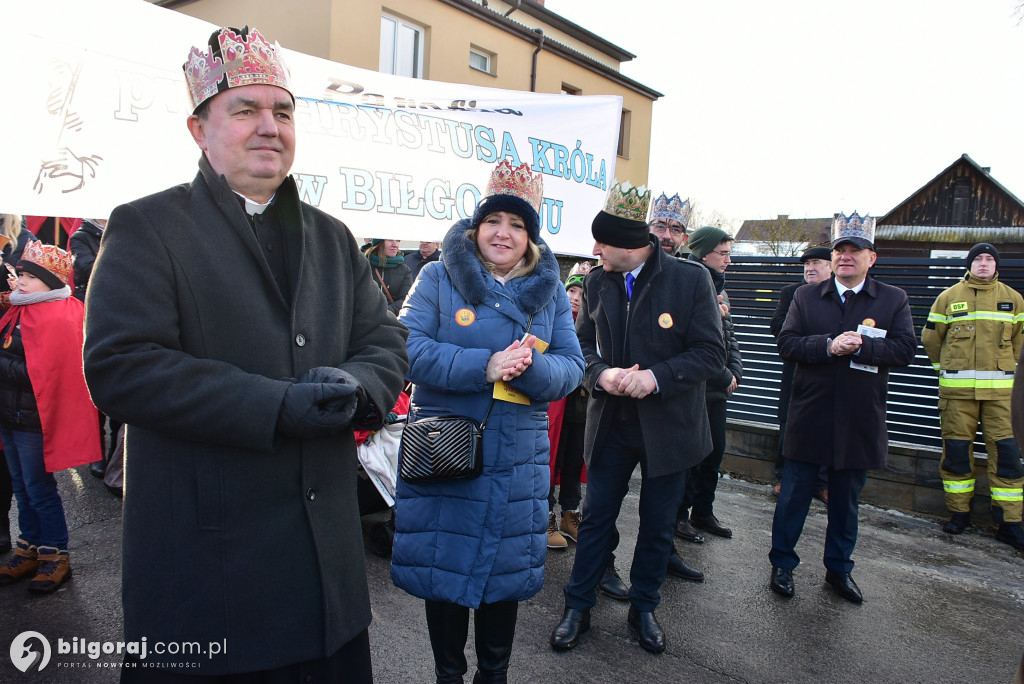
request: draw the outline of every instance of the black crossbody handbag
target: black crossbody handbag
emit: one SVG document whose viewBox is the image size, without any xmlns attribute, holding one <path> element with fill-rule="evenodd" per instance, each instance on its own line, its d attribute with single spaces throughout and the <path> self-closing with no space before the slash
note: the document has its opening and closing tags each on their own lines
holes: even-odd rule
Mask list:
<svg viewBox="0 0 1024 684">
<path fill-rule="evenodd" d="M 402 434 L 399 456 L 399 475 L 402 480 L 413 483 L 476 478 L 483 469 L 483 433 L 494 401 L 493 398 L 482 423 L 469 417 L 456 415 L 428 417 L 406 424 Z"/>
<path fill-rule="evenodd" d="M 399 455 L 399 477 L 405 482 L 418 483 L 476 478 L 481 474 L 483 467 L 483 436 L 487 420 L 496 401 L 492 399 L 483 420 L 479 422 L 470 417 L 457 415 L 446 415 L 423 418 L 407 424 L 402 433 Z M 526 331 L 527 335 L 532 325 L 533 317 L 531 314 Z"/>
</svg>

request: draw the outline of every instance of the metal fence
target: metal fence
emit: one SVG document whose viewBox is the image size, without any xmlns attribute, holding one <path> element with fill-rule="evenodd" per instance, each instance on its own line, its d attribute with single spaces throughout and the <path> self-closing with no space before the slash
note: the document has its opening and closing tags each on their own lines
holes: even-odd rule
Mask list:
<svg viewBox="0 0 1024 684">
<path fill-rule="evenodd" d="M 726 274 L 732 316 L 743 359 L 744 373 L 742 382 L 728 403 L 728 419 L 778 425 L 777 412 L 782 365 L 768 324 L 778 304 L 779 292 L 785 285 L 802 281 L 802 268 L 798 258 L 766 257 L 735 257 Z M 889 441 L 932 449 L 942 449 L 937 404 L 938 384 L 936 375 L 920 343 L 913 365 L 890 372 L 887 414 Z M 888 259 L 879 257 L 870 274 L 888 284 L 902 288 L 908 293 L 918 339 L 931 306 L 938 294 L 961 279 L 966 271 L 963 259 Z M 1000 260 L 999 271 L 1000 281 L 1024 292 L 1024 260 Z"/>
</svg>

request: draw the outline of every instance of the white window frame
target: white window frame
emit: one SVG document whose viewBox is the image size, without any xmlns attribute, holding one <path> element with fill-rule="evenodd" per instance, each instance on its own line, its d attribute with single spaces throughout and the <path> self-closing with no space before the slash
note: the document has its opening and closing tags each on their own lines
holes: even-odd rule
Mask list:
<svg viewBox="0 0 1024 684">
<path fill-rule="evenodd" d="M 471 69 L 489 74 L 494 76 L 493 63 L 494 65 L 493 54 L 476 46 L 470 45 L 470 58 L 469 65 Z M 484 66 L 483 68 L 473 65 L 473 59 L 474 56 L 482 58 L 484 61 Z"/>
<path fill-rule="evenodd" d="M 424 78 L 424 49 L 426 34 L 426 28 L 394 15 L 383 13 L 381 17 L 380 55 L 378 71 L 407 77 Z"/>
</svg>

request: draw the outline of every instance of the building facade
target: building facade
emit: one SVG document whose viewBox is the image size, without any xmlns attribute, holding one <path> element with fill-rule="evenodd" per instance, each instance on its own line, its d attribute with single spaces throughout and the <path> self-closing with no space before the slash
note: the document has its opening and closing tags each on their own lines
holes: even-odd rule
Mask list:
<svg viewBox="0 0 1024 684">
<path fill-rule="evenodd" d="M 531 0 L 335 0 L 304 0 L 300 3 L 255 2 L 251 0 L 151 0 L 155 4 L 220 25 L 255 26 L 285 47 L 328 60 L 366 69 L 417 78 L 512 90 L 579 95 L 620 95 L 623 99 L 615 177 L 637 184 L 647 183 L 653 104 L 662 94 L 619 73 L 620 65 L 636 56 L 545 8 L 542 2 Z"/>
</svg>

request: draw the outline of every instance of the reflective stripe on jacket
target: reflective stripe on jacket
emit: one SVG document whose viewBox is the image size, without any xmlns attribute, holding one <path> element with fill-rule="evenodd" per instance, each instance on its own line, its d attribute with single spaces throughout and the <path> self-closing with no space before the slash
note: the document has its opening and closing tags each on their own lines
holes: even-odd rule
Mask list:
<svg viewBox="0 0 1024 684">
<path fill-rule="evenodd" d="M 964 280 L 941 293 L 933 304 L 921 336 L 922 344 L 939 376 L 939 394 L 940 398 L 985 400 L 1010 399 L 1016 365 L 1024 336 L 1024 298 L 1012 288 L 998 282 L 998 274 L 989 282 L 968 273 Z"/>
</svg>

